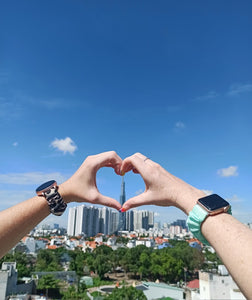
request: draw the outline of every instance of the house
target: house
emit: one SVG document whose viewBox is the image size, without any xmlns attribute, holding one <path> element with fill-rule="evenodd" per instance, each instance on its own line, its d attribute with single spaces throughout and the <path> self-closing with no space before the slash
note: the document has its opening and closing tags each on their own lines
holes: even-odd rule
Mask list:
<svg viewBox="0 0 252 300">
<path fill-rule="evenodd" d="M 32 293 L 35 289 L 35 284 L 33 280 L 28 280 L 27 283 L 18 284 L 17 282 L 18 274 L 16 267 L 16 262 L 3 262 L 2 267 L 0 271 L 0 299 L 6 299 L 6 297 L 11 295 L 14 294 L 32 294 Z"/>
<path fill-rule="evenodd" d="M 176 287 L 163 283 L 146 282 L 142 282 L 142 284 L 135 287 L 137 288 L 135 289 L 142 290 L 148 300 L 152 300 L 159 299 L 167 297 L 169 297 L 173 299 L 184 299 L 184 290 L 180 288 Z"/>
</svg>

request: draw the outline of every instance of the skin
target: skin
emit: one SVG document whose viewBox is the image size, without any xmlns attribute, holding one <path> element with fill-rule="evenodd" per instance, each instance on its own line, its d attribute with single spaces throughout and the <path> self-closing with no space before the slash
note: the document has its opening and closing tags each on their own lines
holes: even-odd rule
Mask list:
<svg viewBox="0 0 252 300">
<path fill-rule="evenodd" d="M 94 204 L 99 204 L 108 206 L 118 210 L 122 207 L 116 200 L 103 195 L 98 191 L 96 183 L 96 174 L 99 169 L 103 167 L 112 167 L 117 175 L 121 175 L 120 170 L 122 159 L 113 151 L 87 157 L 86 159 L 74 175 L 65 182 L 59 186 L 59 191 L 65 202 L 88 202 Z M 13 247 L 28 233 L 39 223 L 50 214 L 47 202 L 44 197 L 36 196 L 32 198 L 0 212 L 0 258 Z"/>
<path fill-rule="evenodd" d="M 123 161 L 114 151 L 111 151 L 87 157 L 78 170 L 65 182 L 59 186 L 59 191 L 65 202 L 88 202 L 94 204 L 100 204 L 124 211 L 143 205 L 174 206 L 182 210 L 188 215 L 196 203 L 198 199 L 205 196 L 203 192 L 169 173 L 158 164 L 148 159 L 144 155 L 137 153 L 127 158 Z M 208 217 L 203 223 L 201 229 L 203 234 L 210 243 L 215 249 L 239 287 L 247 299 L 252 299 L 252 287 L 251 283 L 252 273 L 252 231 L 234 218 L 233 216 L 224 213 L 214 216 Z M 46 217 L 50 214 L 47 202 L 43 197 L 35 196 L 0 213 L 0 258 L 14 246 L 31 230 Z M 114 199 L 103 195 L 98 191 L 96 183 L 96 175 L 98 170 L 104 167 L 112 167 L 117 175 L 122 175 L 127 172 L 132 171 L 141 175 L 145 183 L 145 191 L 141 194 L 126 201 L 122 209 L 120 204 Z"/>
<path fill-rule="evenodd" d="M 226 213 L 207 217 L 201 226 L 201 230 L 204 236 L 215 249 L 218 254 L 242 292 L 247 299 L 252 299 L 252 287 L 251 283 L 252 273 L 252 231 L 233 217 L 233 216 Z M 150 160 L 140 153 L 136 153 L 123 161 L 121 169 L 122 173 L 132 171 L 141 175 L 145 183 L 145 191 L 141 194 L 126 201 L 122 209 L 124 211 L 139 206 L 149 204 L 163 206 L 175 206 L 183 211 L 188 215 L 196 203 L 199 198 L 206 196 L 202 191 L 190 185 L 169 173 L 158 164 Z"/>
</svg>

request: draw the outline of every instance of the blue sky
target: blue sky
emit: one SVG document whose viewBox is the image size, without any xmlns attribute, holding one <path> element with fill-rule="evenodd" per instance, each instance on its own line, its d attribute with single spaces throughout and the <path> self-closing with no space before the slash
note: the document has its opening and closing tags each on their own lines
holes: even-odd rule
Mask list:
<svg viewBox="0 0 252 300">
<path fill-rule="evenodd" d="M 233 206 L 234 215 L 243 222 L 252 222 L 251 180 L 252 126 L 251 116 L 252 108 L 252 5 L 250 1 L 50 1 L 14 1 L 1 3 L 0 14 L 0 136 L 1 140 L 0 155 L 0 210 L 33 196 L 35 188 L 48 179 L 56 179 L 61 182 L 73 174 L 86 156 L 114 149 L 123 159 L 136 152 L 141 152 L 159 163 L 169 171 L 201 189 L 217 193 L 230 201 Z M 121 179 L 111 169 L 102 169 L 97 176 L 98 186 L 103 193 L 119 199 Z M 147 208 L 156 211 L 157 221 L 169 222 L 186 216 L 175 208 L 161 208 L 152 206 Z M 127 199 L 145 189 L 140 175 L 125 174 Z M 67 214 L 63 218 L 47 217 L 46 222 L 56 222 L 66 226 Z"/>
</svg>

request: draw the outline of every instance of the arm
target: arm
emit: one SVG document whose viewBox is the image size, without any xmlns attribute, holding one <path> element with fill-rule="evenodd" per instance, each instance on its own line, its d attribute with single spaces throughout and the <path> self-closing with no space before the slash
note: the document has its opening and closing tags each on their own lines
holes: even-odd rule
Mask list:
<svg viewBox="0 0 252 300">
<path fill-rule="evenodd" d="M 252 294 L 252 285 L 250 284 L 252 275 L 252 231 L 229 214 L 222 213 L 222 214 L 207 217 L 201 226 L 201 230 L 204 236 L 215 249 L 218 254 L 241 290 L 248 299 Z M 163 206 L 175 206 L 182 210 L 188 215 L 196 203 L 198 199 L 206 196 L 203 192 L 169 173 L 156 163 L 139 153 L 137 153 L 132 156 L 125 159 L 122 165 L 121 172 L 127 172 L 132 170 L 136 173 L 140 173 L 146 185 L 145 191 L 141 194 L 128 200 L 123 207 L 122 212 L 134 207 L 149 204 Z"/>
<path fill-rule="evenodd" d="M 59 191 L 65 202 L 89 202 L 89 203 L 105 205 L 119 210 L 121 206 L 116 200 L 105 196 L 99 193 L 96 183 L 96 174 L 99 169 L 103 167 L 112 167 L 119 176 L 122 160 L 115 152 L 111 151 L 92 156 L 87 157 L 83 163 L 73 176 L 59 186 Z M 44 197 L 36 196 L 1 212 L 0 213 L 0 258 L 9 250 L 19 242 L 21 238 L 31 230 L 46 217 L 50 214 L 47 202 Z"/>
</svg>

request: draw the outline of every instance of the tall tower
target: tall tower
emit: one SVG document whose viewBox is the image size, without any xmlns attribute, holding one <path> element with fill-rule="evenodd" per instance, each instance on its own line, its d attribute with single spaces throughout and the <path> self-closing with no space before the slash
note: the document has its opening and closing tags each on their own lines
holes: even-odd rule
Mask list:
<svg viewBox="0 0 252 300">
<path fill-rule="evenodd" d="M 124 213 L 120 213 L 119 218 L 119 222 L 118 231 L 122 231 L 126 230 L 126 214 Z M 120 199 L 120 203 L 123 207 L 123 203 L 124 204 L 126 200 L 125 187 L 124 176 L 122 176 L 121 190 Z"/>
<path fill-rule="evenodd" d="M 68 217 L 68 221 L 67 234 L 70 236 L 75 236 L 76 219 L 76 215 L 77 211 L 76 207 L 70 207 L 69 210 Z"/>
</svg>

